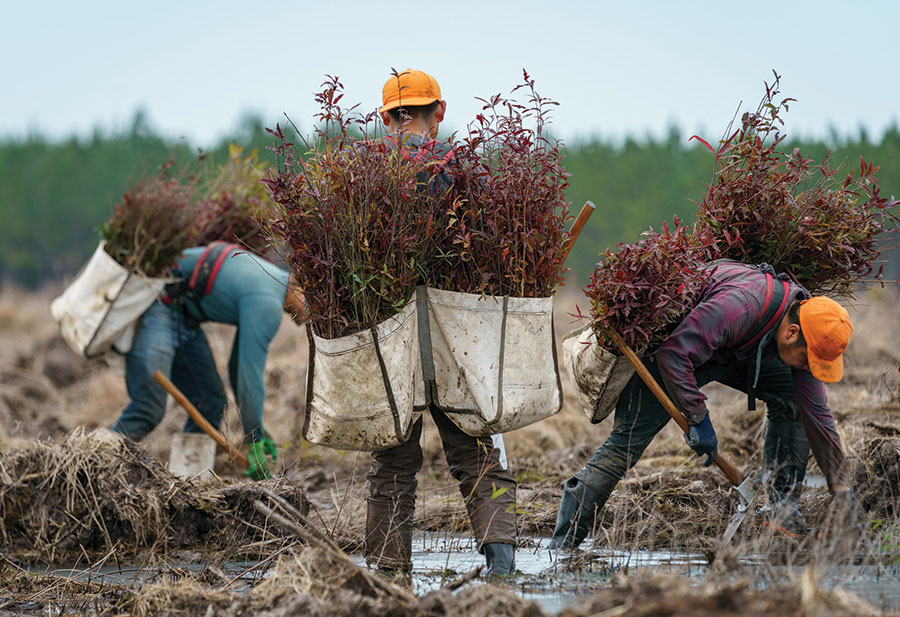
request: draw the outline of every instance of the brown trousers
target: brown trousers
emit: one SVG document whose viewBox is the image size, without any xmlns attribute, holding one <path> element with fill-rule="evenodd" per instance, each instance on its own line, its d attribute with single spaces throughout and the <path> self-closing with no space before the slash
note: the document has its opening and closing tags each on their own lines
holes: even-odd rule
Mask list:
<svg viewBox="0 0 900 617">
<path fill-rule="evenodd" d="M 411 570 L 411 545 L 417 482 L 416 475 L 424 462 L 420 442 L 422 423 L 421 417 L 415 424 L 408 442 L 383 451 L 373 453 L 373 464 L 367 476 L 369 491 L 367 503 L 366 560 L 370 566 L 401 570 Z M 476 438 L 465 433 L 433 405 L 430 410 L 439 432 L 451 475 L 458 481 L 480 553 L 484 544 L 496 542 L 516 545 L 515 508 L 516 484 L 510 473 L 500 466 L 498 452 L 490 438 Z"/>
</svg>

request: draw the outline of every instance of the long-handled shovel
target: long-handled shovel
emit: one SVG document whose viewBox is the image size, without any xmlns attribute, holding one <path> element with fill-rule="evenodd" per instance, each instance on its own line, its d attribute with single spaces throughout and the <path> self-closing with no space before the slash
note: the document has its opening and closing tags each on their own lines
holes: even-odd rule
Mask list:
<svg viewBox="0 0 900 617">
<path fill-rule="evenodd" d="M 198 426 L 220 446 L 224 448 L 235 461 L 245 469 L 249 468 L 249 462 L 246 456 L 230 445 L 220 431 L 210 424 L 180 390 L 180 389 L 158 370 L 154 373 L 153 377 L 185 410 Z"/>
<path fill-rule="evenodd" d="M 729 461 L 719 453 L 714 461 L 732 483 L 741 499 L 741 503 L 723 535 L 721 543 L 727 543 L 733 536 L 755 503 L 760 493 L 758 486 L 750 477 L 746 477 Z M 628 346 L 617 332 L 607 330 L 606 333 L 616 346 L 627 359 L 647 386 L 656 397 L 667 412 L 675 421 L 685 434 L 689 434 L 689 426 L 687 421 L 633 350 Z"/>
<path fill-rule="evenodd" d="M 562 254 L 562 261 L 565 261 L 574 244 L 584 227 L 587 221 L 593 213 L 595 209 L 595 205 L 590 201 L 586 201 L 582 209 L 573 224 L 569 232 L 567 241 Z"/>
</svg>

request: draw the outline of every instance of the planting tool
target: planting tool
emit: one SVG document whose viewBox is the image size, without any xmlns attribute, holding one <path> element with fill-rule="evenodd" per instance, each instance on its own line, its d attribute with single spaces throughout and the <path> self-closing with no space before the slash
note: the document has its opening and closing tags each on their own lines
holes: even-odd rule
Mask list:
<svg viewBox="0 0 900 617">
<path fill-rule="evenodd" d="M 574 222 L 568 234 L 568 239 L 563 249 L 562 260 L 564 262 L 585 225 L 588 219 L 593 213 L 595 209 L 595 205 L 590 201 L 586 201 L 581 211 Z"/>
<path fill-rule="evenodd" d="M 732 483 L 741 500 L 737 512 L 732 518 L 722 539 L 722 543 L 729 541 L 757 500 L 760 493 L 759 486 L 750 477 L 746 477 L 729 461 L 723 455 L 718 454 L 714 462 L 719 467 Z M 675 421 L 685 434 L 689 434 L 690 428 L 687 421 L 633 350 L 628 346 L 617 332 L 607 329 L 606 334 L 631 364 L 637 373 L 661 404 L 666 411 Z"/>
<path fill-rule="evenodd" d="M 224 448 L 234 460 L 244 468 L 249 468 L 249 462 L 246 456 L 230 445 L 220 431 L 210 424 L 180 390 L 163 374 L 158 369 L 153 375 L 154 379 L 180 404 L 199 427 L 220 446 Z"/>
</svg>

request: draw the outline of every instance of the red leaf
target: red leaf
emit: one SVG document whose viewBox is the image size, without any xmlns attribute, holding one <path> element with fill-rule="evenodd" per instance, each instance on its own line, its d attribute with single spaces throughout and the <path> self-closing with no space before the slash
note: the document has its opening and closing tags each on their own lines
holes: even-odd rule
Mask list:
<svg viewBox="0 0 900 617">
<path fill-rule="evenodd" d="M 688 142 L 695 139 L 702 143 L 705 147 L 709 149 L 710 152 L 715 153 L 715 151 L 708 142 L 697 135 L 693 135 L 689 138 Z"/>
</svg>

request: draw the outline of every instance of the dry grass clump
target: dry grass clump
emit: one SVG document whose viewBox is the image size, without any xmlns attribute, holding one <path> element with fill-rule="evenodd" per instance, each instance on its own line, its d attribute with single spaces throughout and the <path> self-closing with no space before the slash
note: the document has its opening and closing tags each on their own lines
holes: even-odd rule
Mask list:
<svg viewBox="0 0 900 617">
<path fill-rule="evenodd" d="M 81 581 L 52 574 L 38 574 L 30 572 L 8 562 L 0 563 L 0 615 L 39 614 L 43 608 L 43 614 L 98 614 L 103 607 L 110 603 L 119 601 L 124 595 L 124 589 L 118 586 L 105 584 L 94 581 Z"/>
<path fill-rule="evenodd" d="M 149 548 L 158 551 L 181 547 L 230 550 L 249 545 L 263 537 L 265 520 L 254 512 L 252 502 L 267 489 L 274 490 L 302 511 L 308 506 L 301 492 L 290 484 L 271 481 L 265 484 L 226 484 L 196 480 L 185 481 L 173 476 L 151 455 L 136 443 L 99 432 L 90 433 L 78 428 L 60 441 L 37 442 L 24 449 L 0 454 L 0 537 L 4 546 L 25 552 L 37 551 L 44 562 L 53 562 L 84 551 L 117 550 L 128 552 Z"/>
<path fill-rule="evenodd" d="M 191 243 L 197 219 L 198 212 L 193 202 L 193 185 L 183 184 L 176 178 L 170 175 L 171 161 L 164 165 L 159 175 L 140 179 L 128 188 L 119 203 L 115 205 L 112 217 L 100 227 L 99 232 L 108 254 L 126 269 L 150 277 L 164 276 L 168 268 Z"/>
<path fill-rule="evenodd" d="M 879 517 L 895 520 L 900 519 L 900 437 L 895 436 L 871 439 L 861 446 L 855 471 L 854 483 L 863 507 L 869 512 Z"/>
<path fill-rule="evenodd" d="M 174 478 L 146 451 L 130 441 L 106 438 L 76 430 L 60 442 L 40 442 L 28 449 L 11 452 L 0 458 L 0 529 L 4 544 L 47 551 L 52 561 L 57 550 L 72 550 L 79 546 L 92 547 L 106 546 L 112 548 L 119 540 L 128 539 L 138 545 L 147 545 L 160 536 L 168 524 L 171 512 L 183 511 L 190 506 L 200 508 L 203 504 L 197 500 L 182 482 Z"/>
<path fill-rule="evenodd" d="M 628 577 L 617 576 L 613 587 L 599 591 L 574 607 L 563 609 L 558 617 L 612 616 L 627 615 L 631 617 L 656 617 L 689 613 L 692 617 L 875 617 L 883 614 L 849 592 L 824 589 L 818 582 L 814 571 L 807 569 L 800 580 L 789 585 L 765 589 L 754 589 L 747 580 L 723 585 L 706 585 L 696 588 L 688 578 L 671 575 L 641 575 Z"/>
</svg>

